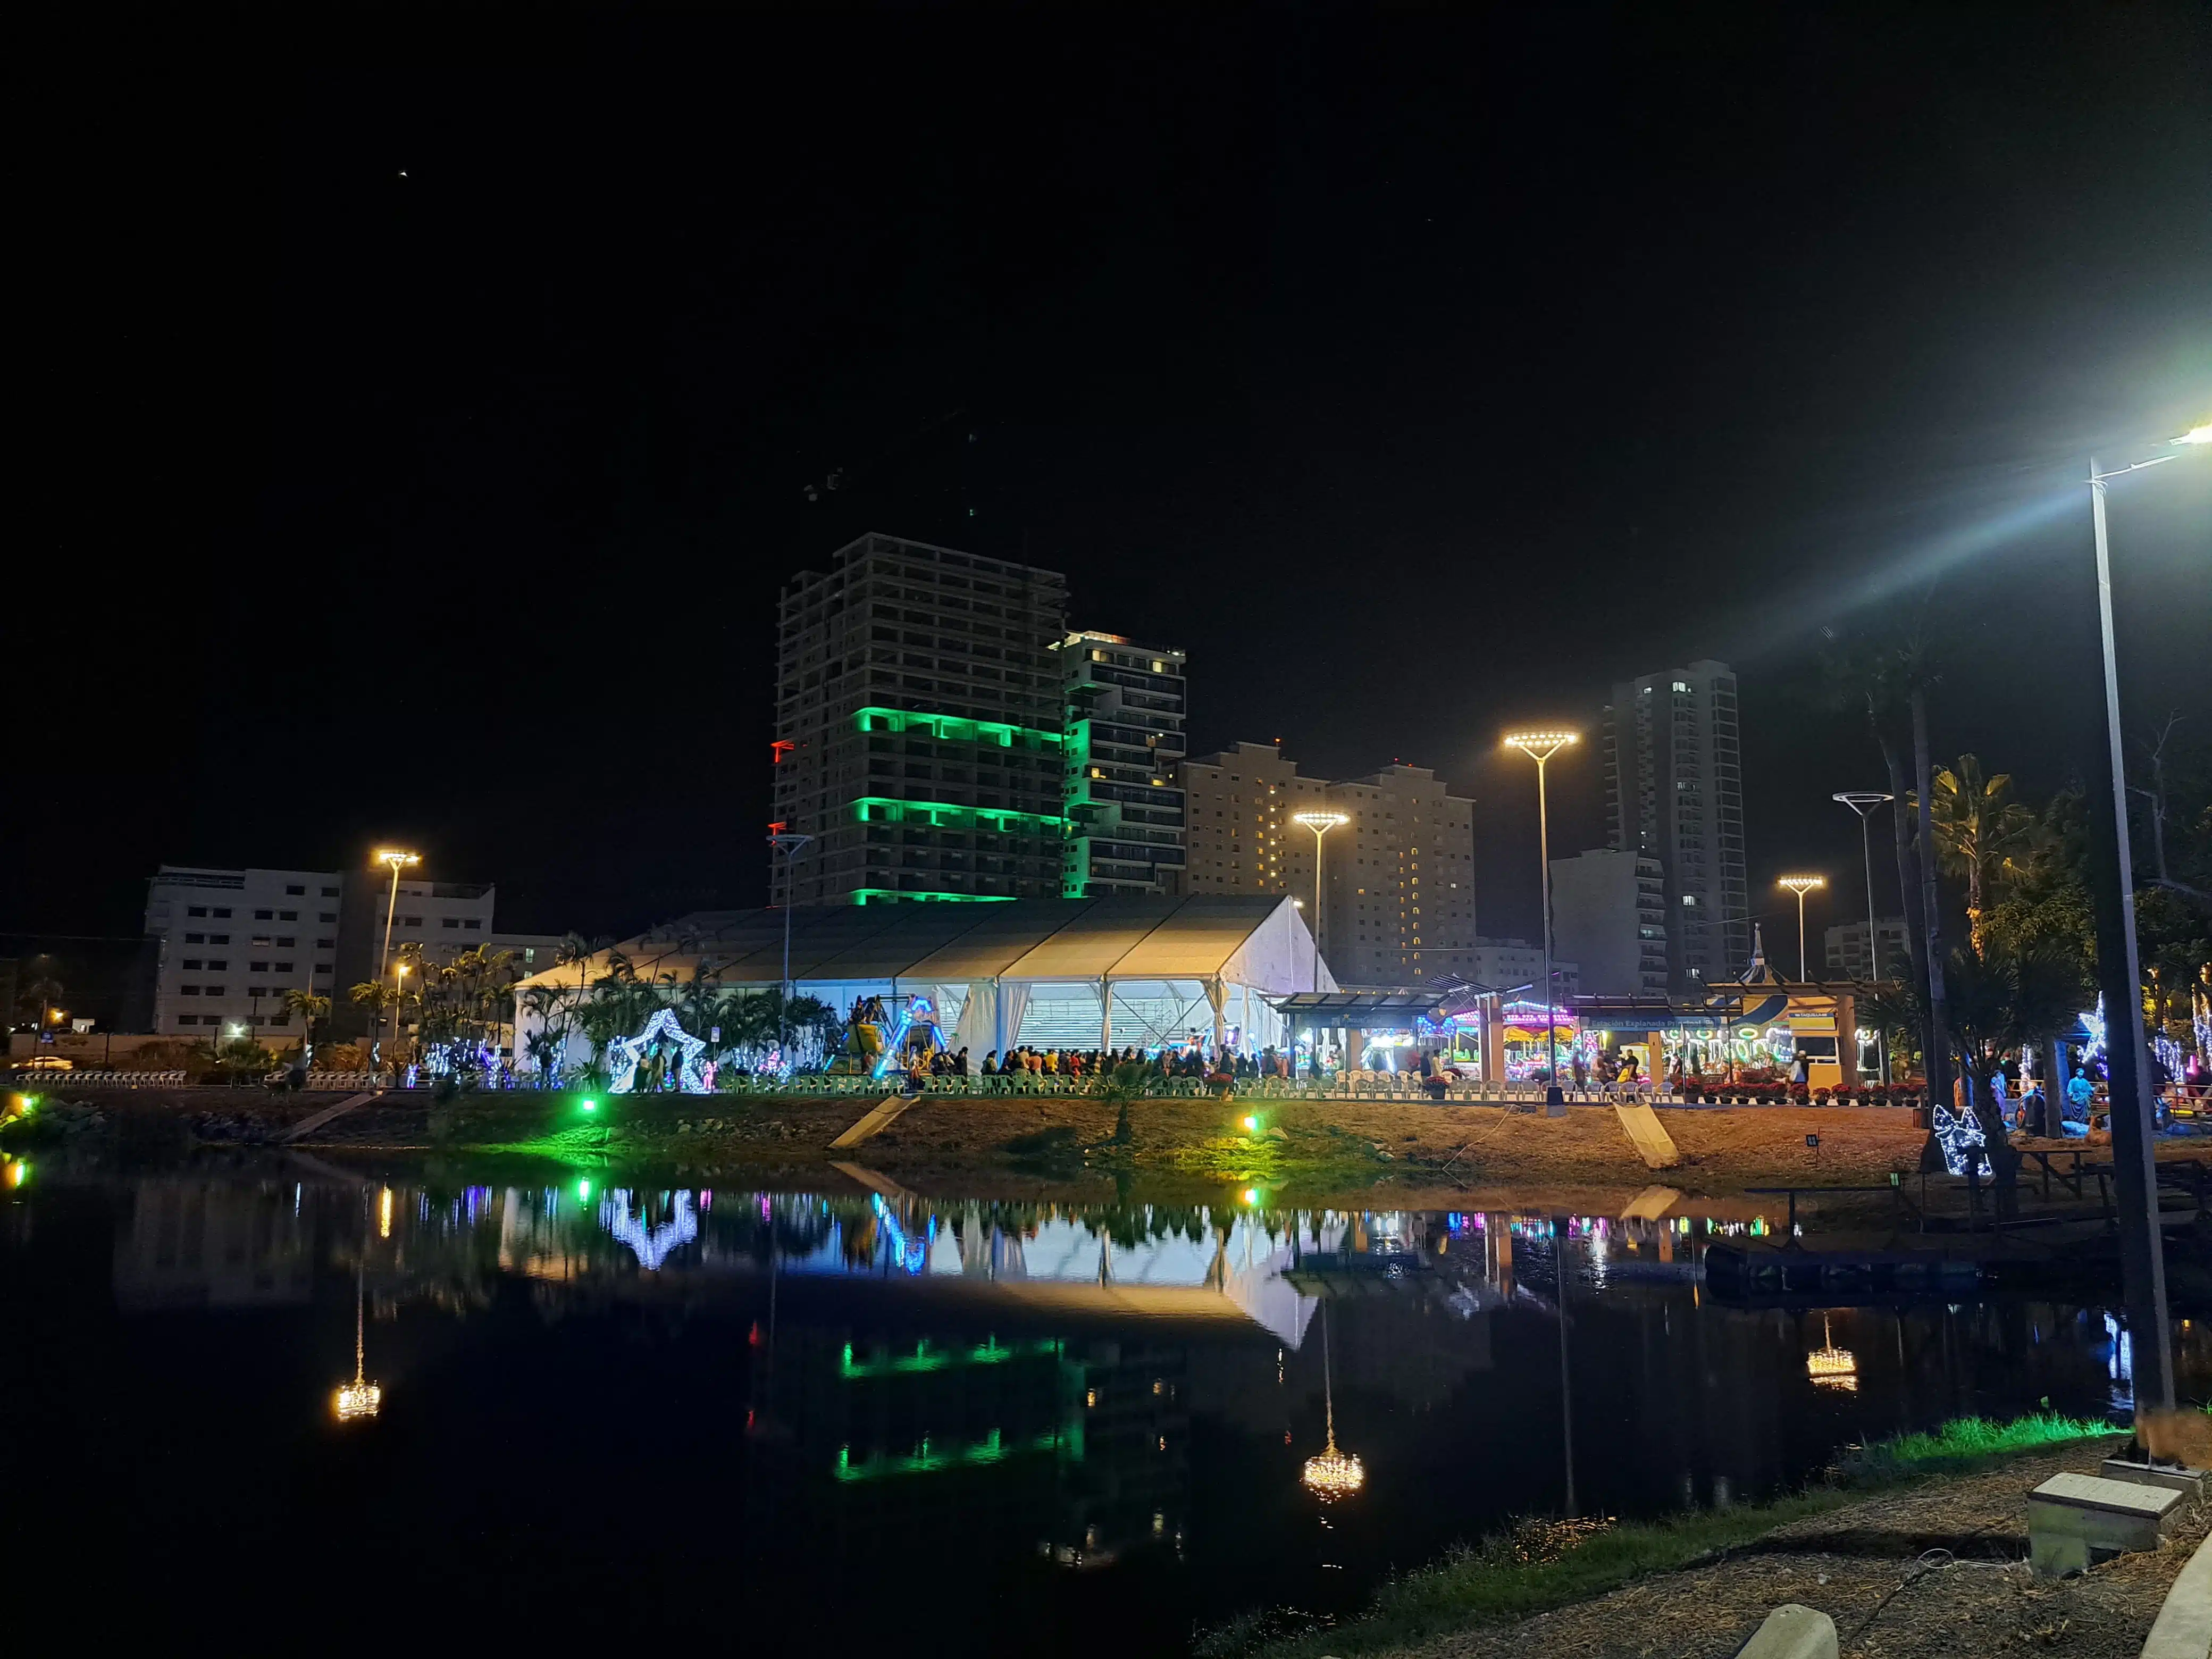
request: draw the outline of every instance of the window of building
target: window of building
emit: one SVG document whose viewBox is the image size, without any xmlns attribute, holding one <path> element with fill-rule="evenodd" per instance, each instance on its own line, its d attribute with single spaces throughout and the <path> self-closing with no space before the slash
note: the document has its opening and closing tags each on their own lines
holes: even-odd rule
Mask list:
<svg viewBox="0 0 2212 1659">
<path fill-rule="evenodd" d="M 289 974 L 294 970 L 294 963 L 287 961 L 277 961 L 273 963 L 273 971 L 280 975 Z"/>
<path fill-rule="evenodd" d="M 336 913 L 318 913 L 318 922 L 327 925 L 333 924 L 337 921 L 337 916 Z"/>
<path fill-rule="evenodd" d="M 319 950 L 332 950 L 336 947 L 334 939 L 319 938 L 315 940 L 315 947 Z"/>
<path fill-rule="evenodd" d="M 205 966 L 209 970 L 220 972 L 227 969 L 227 959 L 210 959 L 206 962 Z"/>
<path fill-rule="evenodd" d="M 255 974 L 265 973 L 268 969 L 268 963 L 260 960 L 249 963 L 249 972 Z"/>
<path fill-rule="evenodd" d="M 216 907 L 212 911 L 213 917 L 219 919 L 230 919 L 233 915 L 232 908 L 223 907 Z"/>
<path fill-rule="evenodd" d="M 206 937 L 209 944 L 227 945 L 231 941 L 231 936 L 227 933 L 211 933 Z"/>
<path fill-rule="evenodd" d="M 333 886 L 323 886 L 319 890 L 321 897 L 335 897 L 339 896 L 339 888 Z"/>
<path fill-rule="evenodd" d="M 481 919 L 465 919 L 463 923 L 464 928 L 467 930 L 480 930 L 482 925 Z"/>
<path fill-rule="evenodd" d="M 402 925 L 410 928 L 421 928 L 423 925 L 423 920 L 421 916 L 410 915 L 401 918 Z"/>
<path fill-rule="evenodd" d="M 283 910 L 279 913 L 278 920 L 291 921 L 296 921 L 299 918 L 299 913 L 295 910 Z"/>
<path fill-rule="evenodd" d="M 288 896 L 304 896 L 306 890 L 304 885 L 288 884 L 284 890 Z"/>
<path fill-rule="evenodd" d="M 186 915 L 191 917 L 206 917 L 209 913 L 207 907 L 202 906 L 188 906 Z"/>
<path fill-rule="evenodd" d="M 457 929 L 459 925 L 459 919 L 450 917 L 441 919 L 441 927 L 447 929 Z"/>
<path fill-rule="evenodd" d="M 185 1013 L 176 1016 L 177 1024 L 197 1026 L 199 1023 L 199 1016 L 192 1013 Z"/>
<path fill-rule="evenodd" d="M 187 933 L 185 936 L 185 942 L 189 945 L 197 944 L 204 944 L 206 940 L 206 934 L 201 933 Z"/>
</svg>

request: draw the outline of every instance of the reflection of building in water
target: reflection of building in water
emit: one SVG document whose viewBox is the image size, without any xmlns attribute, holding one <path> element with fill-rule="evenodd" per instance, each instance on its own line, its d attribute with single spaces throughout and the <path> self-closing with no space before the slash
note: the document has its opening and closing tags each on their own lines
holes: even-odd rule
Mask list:
<svg viewBox="0 0 2212 1659">
<path fill-rule="evenodd" d="M 772 1336 L 761 1332 L 750 1422 L 765 1474 L 748 1492 L 787 1533 L 796 1521 L 813 1546 L 908 1552 L 930 1537 L 969 1550 L 1036 1551 L 1066 1565 L 1101 1565 L 1150 1543 L 1179 1545 L 1188 1497 L 1188 1417 L 1183 1355 L 1178 1347 L 988 1335 L 868 1338 L 838 1329 L 785 1326 Z"/>
<path fill-rule="evenodd" d="M 292 1184 L 243 1184 L 231 1182 L 149 1179 L 136 1183 L 128 1219 L 118 1231 L 112 1274 L 117 1304 L 125 1310 L 196 1307 L 238 1307 L 303 1304 L 309 1298 L 313 1267 L 308 1232 L 301 1219 L 301 1189 Z"/>
</svg>

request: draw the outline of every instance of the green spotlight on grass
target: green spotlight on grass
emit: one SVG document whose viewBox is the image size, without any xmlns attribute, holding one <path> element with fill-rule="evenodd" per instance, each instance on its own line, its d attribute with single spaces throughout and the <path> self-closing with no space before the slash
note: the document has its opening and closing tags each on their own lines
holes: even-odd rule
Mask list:
<svg viewBox="0 0 2212 1659">
<path fill-rule="evenodd" d="M 1248 1115 L 1242 1119 L 1243 1126 L 1248 1133 L 1257 1133 L 1260 1128 L 1260 1120 L 1256 1115 Z"/>
<path fill-rule="evenodd" d="M 586 1099 L 580 1103 L 580 1109 L 586 1113 L 592 1113 L 598 1109 L 598 1101 L 591 1099 Z"/>
</svg>

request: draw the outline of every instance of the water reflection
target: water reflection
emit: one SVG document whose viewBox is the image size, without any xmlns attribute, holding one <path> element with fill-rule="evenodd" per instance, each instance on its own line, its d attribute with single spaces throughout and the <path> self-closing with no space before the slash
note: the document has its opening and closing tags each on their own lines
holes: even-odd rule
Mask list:
<svg viewBox="0 0 2212 1659">
<path fill-rule="evenodd" d="M 101 1443 L 118 1389 L 152 1401 L 105 1482 L 76 1482 L 79 1528 L 107 1528 L 155 1565 L 182 1529 L 222 1524 L 277 1568 L 314 1539 L 409 1584 L 497 1557 L 483 1616 L 587 1573 L 608 1599 L 605 1612 L 726 1632 L 714 1609 L 742 1595 L 757 1634 L 819 1635 L 817 1607 L 852 1596 L 860 1563 L 869 1594 L 993 1598 L 1005 1631 L 945 1632 L 945 1651 L 1179 1652 L 1193 1626 L 1261 1604 L 1337 1611 L 1358 1603 L 1380 1575 L 1522 1514 L 1642 1514 L 1745 1500 L 1814 1474 L 1846 1443 L 1971 1412 L 2100 1411 L 2127 1387 L 2126 1334 L 2102 1308 L 2020 1299 L 1754 1309 L 1716 1306 L 1698 1282 L 1704 1247 L 1747 1218 L 1063 1206 L 921 1198 L 860 1170 L 843 1191 L 810 1193 L 304 1177 L 283 1171 L 24 1188 L 4 1233 L 9 1283 L 46 1285 L 41 1411 L 56 1444 Z M 514 1506 L 424 1505 L 416 1496 L 483 1477 L 537 1482 L 572 1464 L 580 1493 L 620 1492 L 619 1502 L 565 1505 L 552 1526 Z M 380 1407 L 334 1432 L 330 1377 L 347 1340 Z M 1358 1463 L 1359 1481 L 1311 1482 L 1316 1449 Z M 2202 1391 L 2212 1356 L 2185 1330 L 2181 1376 Z M 193 1482 L 173 1474 L 184 1445 L 205 1460 Z M 902 1650 L 934 1650 L 935 1634 L 902 1632 Z M 106 1251 L 106 1295 L 82 1282 Z"/>
</svg>

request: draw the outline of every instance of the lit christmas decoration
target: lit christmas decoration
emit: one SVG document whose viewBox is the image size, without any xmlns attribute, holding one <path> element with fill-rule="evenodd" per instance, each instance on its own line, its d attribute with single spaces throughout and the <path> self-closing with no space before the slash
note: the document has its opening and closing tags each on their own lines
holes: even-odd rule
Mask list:
<svg viewBox="0 0 2212 1659">
<path fill-rule="evenodd" d="M 631 1249 L 646 1271 L 656 1271 L 673 1250 L 697 1238 L 697 1225 L 689 1190 L 675 1193 L 671 1218 L 656 1227 L 647 1225 L 642 1208 L 634 1215 L 630 1208 L 630 1194 L 626 1190 L 615 1190 L 601 1201 L 600 1222 L 617 1240 Z"/>
<path fill-rule="evenodd" d="M 335 1416 L 342 1423 L 379 1415 L 383 1393 L 380 1385 L 365 1378 L 365 1261 L 367 1243 L 366 1228 L 356 1265 L 356 1375 L 349 1383 L 341 1383 L 334 1392 L 333 1407 Z M 387 1237 L 390 1192 L 386 1189 L 384 1195 Z M 364 1218 L 365 1221 L 368 1200 L 364 1192 Z"/>
<path fill-rule="evenodd" d="M 1941 1103 L 1933 1107 L 1931 1121 L 1934 1132 L 1942 1150 L 1947 1170 L 1954 1177 L 1966 1175 L 1971 1161 L 1979 1162 L 1978 1175 L 1986 1179 L 1994 1175 L 1985 1152 L 1985 1141 L 1979 1126 L 1971 1111 L 1957 1115 Z"/>
<path fill-rule="evenodd" d="M 647 1048 L 657 1037 L 676 1042 L 682 1053 L 678 1073 L 679 1092 L 702 1094 L 708 1092 L 703 1075 L 702 1057 L 708 1044 L 684 1030 L 673 1009 L 664 1008 L 657 1012 L 635 1037 L 617 1037 L 609 1043 L 607 1052 L 611 1075 L 611 1091 L 619 1094 L 629 1093 L 635 1088 L 636 1070 Z"/>
<path fill-rule="evenodd" d="M 1807 1353 L 1806 1363 L 1808 1376 L 1815 1386 L 1842 1392 L 1856 1392 L 1858 1385 L 1855 1357 L 1851 1352 L 1834 1346 L 1827 1316 L 1824 1313 L 1824 1346 Z"/>
</svg>

